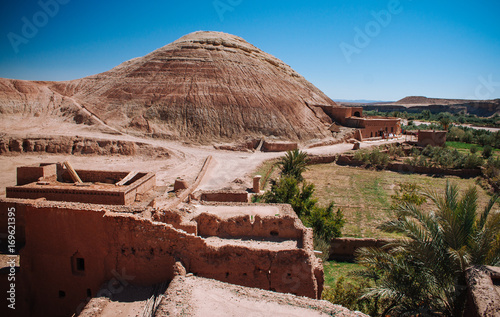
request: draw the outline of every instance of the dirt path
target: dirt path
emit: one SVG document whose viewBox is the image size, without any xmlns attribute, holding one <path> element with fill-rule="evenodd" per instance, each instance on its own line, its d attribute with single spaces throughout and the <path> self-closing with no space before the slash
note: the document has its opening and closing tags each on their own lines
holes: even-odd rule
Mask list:
<svg viewBox="0 0 500 317">
<path fill-rule="evenodd" d="M 21 125 L 15 121 L 3 116 L 0 120 L 8 134 L 23 136 L 40 134 L 41 128 L 46 136 L 76 136 L 100 139 L 109 139 L 140 142 L 167 148 L 173 154 L 167 159 L 158 159 L 140 156 L 129 157 L 125 156 L 88 156 L 56 155 L 45 153 L 33 153 L 18 155 L 6 155 L 0 156 L 0 195 L 5 195 L 5 186 L 11 186 L 15 184 L 15 167 L 46 162 L 57 162 L 69 159 L 77 169 L 139 170 L 157 172 L 157 186 L 172 186 L 176 178 L 183 178 L 189 182 L 193 182 L 200 170 L 204 161 L 209 155 L 213 156 L 213 161 L 206 175 L 198 188 L 204 190 L 215 190 L 224 188 L 237 179 L 243 181 L 241 187 L 251 186 L 252 174 L 262 162 L 282 156 L 284 153 L 244 152 L 238 152 L 217 150 L 210 146 L 202 146 L 188 145 L 180 142 L 137 137 L 123 133 L 119 135 L 111 135 L 102 131 L 95 131 L 86 126 L 52 120 L 45 121 L 46 118 L 25 118 Z M 311 154 L 338 154 L 352 149 L 352 144 L 339 144 L 304 150 Z M 369 141 L 362 143 L 362 148 L 386 143 L 389 141 Z M 101 121 L 103 127 L 108 127 L 105 123 Z"/>
</svg>

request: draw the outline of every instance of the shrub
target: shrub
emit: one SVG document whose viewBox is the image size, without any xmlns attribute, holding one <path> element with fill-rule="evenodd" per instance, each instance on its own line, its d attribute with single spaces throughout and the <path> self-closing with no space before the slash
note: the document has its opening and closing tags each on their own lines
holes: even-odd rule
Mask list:
<svg viewBox="0 0 500 317">
<path fill-rule="evenodd" d="M 307 215 L 316 204 L 317 200 L 312 197 L 314 192 L 314 185 L 306 183 L 307 182 L 302 183 L 302 187 L 299 186 L 299 182 L 295 177 L 286 176 L 277 181 L 272 182 L 271 189 L 265 193 L 262 197 L 263 200 L 268 203 L 285 203 L 290 204 L 298 216 Z"/>
<path fill-rule="evenodd" d="M 493 148 L 489 145 L 485 145 L 483 149 L 482 156 L 487 159 L 490 158 L 493 152 Z"/>
<path fill-rule="evenodd" d="M 400 157 L 405 156 L 405 154 L 401 146 L 396 146 L 398 145 L 391 144 L 388 148 L 388 152 L 390 156 L 395 157 Z"/>
<path fill-rule="evenodd" d="M 388 163 L 390 159 L 388 154 L 386 153 L 380 152 L 380 148 L 375 148 L 370 151 L 368 150 L 363 150 L 356 152 L 355 156 L 354 157 L 355 159 L 374 166 L 386 166 Z"/>
<path fill-rule="evenodd" d="M 462 139 L 465 134 L 465 131 L 462 129 L 458 127 L 451 127 L 449 133 L 447 134 L 447 138 L 448 140 L 459 141 Z"/>
<path fill-rule="evenodd" d="M 326 300 L 334 304 L 342 306 L 354 311 L 360 311 L 371 316 L 376 316 L 380 314 L 379 307 L 379 299 L 367 298 L 362 297 L 364 289 L 371 287 L 369 280 L 359 277 L 355 278 L 355 283 L 347 281 L 344 276 L 340 276 L 337 280 L 333 288 L 325 287 L 322 294 L 322 299 Z"/>
<path fill-rule="evenodd" d="M 462 166 L 460 167 L 467 169 L 473 169 L 481 167 L 484 163 L 484 161 L 481 157 L 477 156 L 474 154 L 469 154 L 471 155 L 467 155 L 463 161 Z"/>
<path fill-rule="evenodd" d="M 312 228 L 314 232 L 316 237 L 325 241 L 330 241 L 334 238 L 341 236 L 341 230 L 345 223 L 342 212 L 340 208 L 335 212 L 333 212 L 334 206 L 332 202 L 327 208 L 319 207 L 315 206 L 312 210 L 309 215 L 305 216 L 303 221 L 306 226 Z"/>
<path fill-rule="evenodd" d="M 313 241 L 314 245 L 314 250 L 320 251 L 322 253 L 316 256 L 319 258 L 324 262 L 329 260 L 330 254 L 330 249 L 331 245 L 330 241 L 325 241 L 325 240 L 315 236 Z"/>
<path fill-rule="evenodd" d="M 405 182 L 407 183 L 399 183 L 394 195 L 391 196 L 393 203 L 390 208 L 395 209 L 398 205 L 404 202 L 408 203 L 412 203 L 419 206 L 426 202 L 426 198 L 420 193 L 421 187 L 415 183 Z"/>
<path fill-rule="evenodd" d="M 492 143 L 493 139 L 490 135 L 486 134 L 482 134 L 478 137 L 477 141 L 480 145 L 484 146 L 488 146 Z"/>
<path fill-rule="evenodd" d="M 473 134 L 469 131 L 467 131 L 463 136 L 461 140 L 462 142 L 467 143 L 473 143 L 474 139 L 474 138 Z"/>
<path fill-rule="evenodd" d="M 479 148 L 475 145 L 472 145 L 469 150 L 470 150 L 470 153 L 473 154 L 477 153 L 478 149 Z"/>
</svg>

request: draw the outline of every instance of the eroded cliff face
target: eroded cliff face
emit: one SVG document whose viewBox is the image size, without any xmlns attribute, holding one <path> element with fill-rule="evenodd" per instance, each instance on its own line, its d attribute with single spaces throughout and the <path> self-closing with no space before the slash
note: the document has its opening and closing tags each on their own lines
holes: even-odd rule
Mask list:
<svg viewBox="0 0 500 317">
<path fill-rule="evenodd" d="M 324 117 L 314 112 L 308 105 L 322 104 L 336 106 L 334 102 L 313 85 L 280 60 L 264 52 L 236 36 L 215 32 L 194 32 L 143 57 L 130 60 L 104 73 L 68 82 L 35 82 L 2 80 L 0 87 L 0 106 L 3 112 L 17 112 L 37 107 L 60 109 L 64 102 L 77 105 L 70 107 L 76 111 L 82 108 L 111 126 L 124 130 L 132 129 L 164 137 L 205 141 L 242 138 L 249 136 L 272 136 L 292 140 L 305 140 L 330 136 Z"/>
</svg>

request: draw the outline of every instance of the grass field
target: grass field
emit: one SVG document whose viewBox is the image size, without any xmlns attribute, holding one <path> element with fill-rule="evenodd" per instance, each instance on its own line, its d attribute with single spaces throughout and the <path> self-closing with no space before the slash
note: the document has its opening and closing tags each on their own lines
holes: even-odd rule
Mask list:
<svg viewBox="0 0 500 317">
<path fill-rule="evenodd" d="M 470 152 L 470 148 L 474 146 L 477 148 L 477 155 L 481 155 L 483 148 L 482 146 L 475 144 L 470 144 L 461 142 L 447 141 L 446 146 L 450 148 L 456 149 L 460 152 L 465 154 L 469 154 Z M 500 155 L 500 151 L 497 149 L 493 149 L 493 154 L 491 154 L 495 157 Z"/>
<path fill-rule="evenodd" d="M 315 184 L 316 190 L 315 194 L 321 205 L 326 205 L 333 200 L 336 206 L 342 209 L 346 222 L 343 231 L 343 236 L 352 237 L 369 237 L 373 238 L 384 237 L 397 237 L 396 235 L 388 234 L 378 230 L 377 226 L 392 218 L 392 212 L 390 208 L 392 201 L 391 197 L 398 183 L 411 182 L 419 184 L 422 188 L 436 190 L 443 193 L 447 179 L 458 184 L 460 190 L 464 190 L 470 186 L 474 186 L 478 189 L 480 209 L 486 205 L 490 197 L 486 191 L 476 184 L 475 179 L 462 179 L 453 176 L 437 177 L 415 174 L 405 174 L 388 171 L 379 171 L 353 167 L 345 167 L 334 164 L 311 165 L 304 175 L 306 180 Z M 432 209 L 432 204 L 426 203 L 422 206 L 427 209 Z"/>
<path fill-rule="evenodd" d="M 354 263 L 340 262 L 331 261 L 327 261 L 323 263 L 324 271 L 325 285 L 333 288 L 338 279 L 342 276 L 348 281 L 355 284 L 357 279 L 353 278 L 355 272 L 363 269 L 364 267 L 358 264 Z"/>
</svg>

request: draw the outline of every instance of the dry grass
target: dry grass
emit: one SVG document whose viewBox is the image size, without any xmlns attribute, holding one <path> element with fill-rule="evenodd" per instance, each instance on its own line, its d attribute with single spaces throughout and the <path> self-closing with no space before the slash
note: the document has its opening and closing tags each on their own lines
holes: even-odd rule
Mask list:
<svg viewBox="0 0 500 317">
<path fill-rule="evenodd" d="M 377 226 L 392 217 L 390 206 L 392 202 L 391 196 L 398 183 L 411 182 L 419 184 L 422 188 L 436 190 L 442 193 L 445 187 L 446 179 L 456 183 L 461 191 L 471 186 L 476 186 L 479 194 L 479 204 L 481 209 L 485 206 L 490 198 L 487 192 L 476 184 L 476 179 L 462 179 L 453 176 L 437 177 L 415 174 L 404 174 L 388 171 L 378 171 L 352 167 L 344 167 L 333 164 L 323 164 L 309 167 L 308 171 L 303 174 L 306 180 L 315 184 L 317 197 L 320 204 L 326 205 L 333 200 L 337 206 L 343 210 L 346 221 L 342 234 L 347 237 L 397 237 L 378 230 Z M 427 203 L 422 206 L 427 209 L 431 209 L 433 204 Z"/>
</svg>

